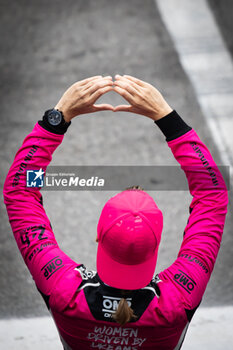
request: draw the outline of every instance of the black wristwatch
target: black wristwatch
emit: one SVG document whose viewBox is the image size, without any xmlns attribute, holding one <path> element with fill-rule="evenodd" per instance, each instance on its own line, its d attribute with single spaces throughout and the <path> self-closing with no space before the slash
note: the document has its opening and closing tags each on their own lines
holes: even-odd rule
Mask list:
<svg viewBox="0 0 233 350">
<path fill-rule="evenodd" d="M 64 117 L 62 112 L 58 110 L 54 109 L 47 111 L 47 119 L 50 125 L 51 124 L 52 126 L 56 126 L 60 124 L 61 124 L 63 118 L 64 121 Z"/>
<path fill-rule="evenodd" d="M 58 110 L 53 108 L 46 111 L 45 112 L 42 121 L 39 121 L 39 123 L 42 127 L 51 132 L 58 134 L 64 134 L 67 130 L 71 123 L 72 122 L 66 122 L 64 118 L 64 116 L 62 112 Z"/>
<path fill-rule="evenodd" d="M 53 126 L 57 126 L 61 124 L 62 122 L 64 123 L 65 121 L 64 116 L 62 112 L 56 109 L 51 109 L 45 112 L 45 117 L 46 117 L 49 124 Z"/>
</svg>

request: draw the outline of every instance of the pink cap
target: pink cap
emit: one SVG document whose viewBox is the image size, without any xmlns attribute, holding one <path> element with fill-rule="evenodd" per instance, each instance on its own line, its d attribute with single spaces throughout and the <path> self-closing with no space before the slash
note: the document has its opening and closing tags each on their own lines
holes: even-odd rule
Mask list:
<svg viewBox="0 0 233 350">
<path fill-rule="evenodd" d="M 146 192 L 139 190 L 126 190 L 110 198 L 105 205 L 101 213 L 97 228 L 98 240 L 97 263 L 97 271 L 102 281 L 110 286 L 121 289 L 128 289 L 130 290 L 144 288 L 151 280 L 154 273 L 157 259 L 158 247 L 160 242 L 163 223 L 163 218 L 162 213 L 151 196 Z"/>
</svg>

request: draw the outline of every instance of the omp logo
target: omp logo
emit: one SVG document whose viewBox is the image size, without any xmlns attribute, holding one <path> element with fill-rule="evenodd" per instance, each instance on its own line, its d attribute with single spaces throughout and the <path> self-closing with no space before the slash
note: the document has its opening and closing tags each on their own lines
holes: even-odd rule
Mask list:
<svg viewBox="0 0 233 350">
<path fill-rule="evenodd" d="M 177 270 L 181 272 L 179 273 L 174 275 L 174 279 L 176 283 L 177 283 L 190 294 L 194 289 L 196 285 L 196 282 L 185 273 L 183 271 L 179 270 Z"/>
<path fill-rule="evenodd" d="M 41 270 L 44 274 L 44 276 L 46 279 L 47 280 L 56 272 L 61 268 L 64 266 L 63 263 L 62 259 L 57 256 L 48 262 Z"/>
<path fill-rule="evenodd" d="M 117 297 L 103 296 L 103 300 L 102 311 L 104 313 L 104 317 L 106 317 L 111 318 L 112 314 L 117 310 L 120 300 L 122 299 Z M 127 298 L 126 300 L 129 306 L 131 306 L 131 304 L 132 298 Z"/>
</svg>

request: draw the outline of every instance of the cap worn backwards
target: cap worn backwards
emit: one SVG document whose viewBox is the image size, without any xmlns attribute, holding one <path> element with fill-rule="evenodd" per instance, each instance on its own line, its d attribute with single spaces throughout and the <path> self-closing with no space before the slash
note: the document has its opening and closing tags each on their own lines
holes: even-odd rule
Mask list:
<svg viewBox="0 0 233 350">
<path fill-rule="evenodd" d="M 139 190 L 126 190 L 110 198 L 105 205 L 101 213 L 97 228 L 98 241 L 97 260 L 97 271 L 102 281 L 110 286 L 121 289 L 128 289 L 130 290 L 143 288 L 149 283 L 153 276 L 156 264 L 158 249 L 160 241 L 163 224 L 163 218 L 162 213 L 151 196 L 146 192 Z"/>
</svg>

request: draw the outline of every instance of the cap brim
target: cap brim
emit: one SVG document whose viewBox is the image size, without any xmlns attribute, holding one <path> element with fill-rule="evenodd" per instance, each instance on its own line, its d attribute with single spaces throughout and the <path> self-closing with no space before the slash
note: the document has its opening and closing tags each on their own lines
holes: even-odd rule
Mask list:
<svg viewBox="0 0 233 350">
<path fill-rule="evenodd" d="M 110 257 L 105 251 L 99 242 L 97 253 L 97 271 L 100 278 L 103 282 L 112 287 L 120 289 L 124 289 L 133 290 L 142 288 L 146 286 L 151 280 L 153 276 L 155 269 L 157 258 L 158 247 L 155 253 L 152 258 L 143 263 L 135 265 L 124 265 L 117 262 Z"/>
</svg>

